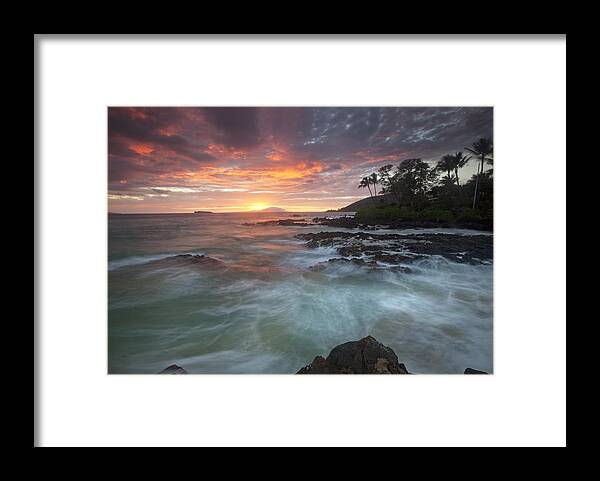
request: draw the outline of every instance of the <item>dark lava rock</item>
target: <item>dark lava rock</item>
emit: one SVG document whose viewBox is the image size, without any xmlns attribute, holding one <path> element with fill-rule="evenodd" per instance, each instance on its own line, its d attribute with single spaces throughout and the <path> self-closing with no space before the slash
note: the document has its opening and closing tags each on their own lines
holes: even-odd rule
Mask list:
<svg viewBox="0 0 600 481">
<path fill-rule="evenodd" d="M 158 373 L 159 374 L 188 374 L 186 370 L 183 368 L 175 364 L 173 364 Z"/>
<path fill-rule="evenodd" d="M 349 259 L 345 258 L 331 258 L 333 259 L 328 259 L 327 263 L 350 263 L 355 265 L 364 266 L 370 266 L 374 267 L 377 266 L 377 263 L 373 261 L 365 261 L 364 259 L 358 258 L 353 258 Z"/>
<path fill-rule="evenodd" d="M 349 217 L 342 217 L 332 218 L 322 217 L 324 218 L 317 217 L 312 219 L 316 224 L 325 225 L 331 227 L 354 228 L 361 226 L 353 217 L 347 216 Z"/>
<path fill-rule="evenodd" d="M 304 233 L 298 234 L 294 237 L 303 240 L 313 241 L 312 240 L 320 242 L 327 241 L 334 239 L 346 239 L 355 238 L 360 239 L 365 238 L 370 238 L 369 234 L 359 232 L 355 233 L 349 232 L 334 232 L 327 231 L 323 232 L 318 232 Z"/>
<path fill-rule="evenodd" d="M 353 257 L 354 258 L 331 258 L 326 261 L 320 262 L 310 267 L 311 270 L 316 271 L 321 271 L 327 269 L 327 267 L 335 264 L 342 265 L 353 265 L 368 268 L 372 270 L 382 269 L 389 270 L 396 272 L 410 273 L 414 272 L 409 267 L 397 265 L 389 266 L 382 266 L 376 261 Z"/>
<path fill-rule="evenodd" d="M 350 228 L 361 228 L 368 230 L 377 228 L 394 229 L 408 229 L 431 228 L 459 228 L 486 231 L 493 231 L 493 222 L 490 220 L 483 220 L 479 221 L 475 220 L 450 222 L 446 221 L 407 220 L 395 220 L 387 222 L 367 223 L 367 224 L 359 222 L 353 217 L 340 217 L 336 218 L 316 217 L 313 222 L 331 227 Z"/>
<path fill-rule="evenodd" d="M 384 263 L 389 264 L 396 264 L 413 261 L 417 258 L 420 258 L 424 256 L 410 256 L 399 254 L 394 254 L 376 253 L 372 255 L 373 260 Z"/>
<path fill-rule="evenodd" d="M 465 368 L 464 374 L 489 374 L 489 373 L 482 371 L 476 370 L 471 368 L 467 368 L 466 370 Z"/>
<path fill-rule="evenodd" d="M 179 254 L 151 261 L 151 264 L 162 268 L 190 268 L 213 269 L 221 269 L 227 265 L 221 261 L 205 255 L 193 254 Z"/>
<path fill-rule="evenodd" d="M 392 349 L 382 344 L 373 337 L 369 336 L 357 341 L 348 342 L 335 347 L 326 358 L 316 356 L 312 363 L 299 370 L 296 374 L 409 374 L 404 364 L 399 363 L 397 356 Z"/>
<path fill-rule="evenodd" d="M 336 247 L 339 255 L 346 257 L 364 257 L 368 260 L 373 260 L 389 264 L 393 264 L 409 262 L 428 256 L 437 255 L 458 263 L 482 264 L 492 260 L 493 256 L 493 235 L 466 235 L 441 233 L 405 234 L 353 232 L 324 232 L 299 234 L 295 237 L 307 241 L 306 246 L 310 248 L 325 247 Z"/>
<path fill-rule="evenodd" d="M 265 221 L 254 223 L 244 223 L 241 225 L 248 226 L 268 225 L 283 226 L 307 226 L 312 224 L 303 221 L 299 221 L 295 219 L 283 219 L 279 220 L 275 220 Z"/>
<path fill-rule="evenodd" d="M 336 250 L 342 256 L 347 257 L 351 257 L 355 256 L 358 257 L 362 255 L 363 250 L 364 246 L 361 244 L 351 244 L 349 245 L 340 247 Z"/>
</svg>

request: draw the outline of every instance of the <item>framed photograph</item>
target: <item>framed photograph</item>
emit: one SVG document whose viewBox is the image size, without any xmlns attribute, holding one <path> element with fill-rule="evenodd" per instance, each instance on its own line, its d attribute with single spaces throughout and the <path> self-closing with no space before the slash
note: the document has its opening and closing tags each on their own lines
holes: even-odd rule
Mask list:
<svg viewBox="0 0 600 481">
<path fill-rule="evenodd" d="M 566 446 L 566 36 L 250 36 L 39 36 L 34 37 L 36 210 L 34 446 Z M 375 432 L 364 438 L 349 435 L 365 410 Z M 409 420 L 389 413 L 410 412 Z"/>
<path fill-rule="evenodd" d="M 124 374 L 172 373 L 269 374 L 493 373 L 493 108 L 484 107 L 111 107 L 108 113 L 108 372 Z"/>
</svg>

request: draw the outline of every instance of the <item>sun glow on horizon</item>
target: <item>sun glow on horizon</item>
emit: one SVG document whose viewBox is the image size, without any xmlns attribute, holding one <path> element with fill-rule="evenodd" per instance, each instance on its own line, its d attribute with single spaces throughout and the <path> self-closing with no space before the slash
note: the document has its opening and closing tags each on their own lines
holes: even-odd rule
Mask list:
<svg viewBox="0 0 600 481">
<path fill-rule="evenodd" d="M 246 210 L 251 211 L 262 210 L 267 208 L 271 206 L 267 204 L 259 202 L 260 203 L 256 203 L 250 204 L 248 205 Z"/>
</svg>

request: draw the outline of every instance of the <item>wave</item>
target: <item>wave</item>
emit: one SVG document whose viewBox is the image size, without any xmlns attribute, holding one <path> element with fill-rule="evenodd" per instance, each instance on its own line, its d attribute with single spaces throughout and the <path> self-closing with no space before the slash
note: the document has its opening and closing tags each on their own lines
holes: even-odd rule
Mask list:
<svg viewBox="0 0 600 481">
<path fill-rule="evenodd" d="M 179 255 L 203 255 L 203 252 L 177 252 L 175 253 L 164 253 L 152 255 L 136 256 L 132 256 L 120 259 L 114 260 L 108 262 L 108 270 L 111 271 L 125 267 L 141 265 L 156 261 L 173 257 Z"/>
<path fill-rule="evenodd" d="M 411 264 L 411 273 L 385 269 L 367 269 L 349 262 L 327 264 L 323 271 L 304 270 L 279 271 L 265 275 L 234 274 L 230 271 L 162 271 L 144 282 L 127 282 L 127 298 L 122 291 L 110 308 L 114 347 L 126 353 L 135 348 L 140 353 L 133 357 L 113 357 L 111 370 L 115 372 L 157 372 L 174 362 L 192 373 L 290 373 L 296 371 L 316 356 L 326 354 L 336 345 L 371 334 L 391 347 L 411 371 L 426 373 L 460 372 L 470 364 L 492 372 L 492 266 L 461 264 L 434 256 Z"/>
</svg>

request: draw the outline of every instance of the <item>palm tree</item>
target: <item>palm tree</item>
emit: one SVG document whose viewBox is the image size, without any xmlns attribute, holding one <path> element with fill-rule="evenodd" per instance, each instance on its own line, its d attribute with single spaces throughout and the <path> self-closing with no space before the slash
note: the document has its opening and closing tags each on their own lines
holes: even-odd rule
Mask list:
<svg viewBox="0 0 600 481">
<path fill-rule="evenodd" d="M 477 169 L 475 188 L 473 200 L 473 209 L 475 209 L 478 192 L 479 179 L 484 170 L 484 162 L 492 163 L 494 159 L 490 156 L 493 154 L 493 143 L 491 138 L 482 138 L 478 141 L 473 143 L 472 148 L 464 148 L 474 155 L 478 157 L 480 162 Z"/>
<path fill-rule="evenodd" d="M 358 186 L 359 190 L 361 188 L 368 188 L 371 198 L 372 196 L 370 185 L 371 181 L 369 177 L 365 177 L 363 178 L 362 178 Z"/>
<path fill-rule="evenodd" d="M 370 177 L 370 180 L 373 185 L 373 187 L 375 198 L 377 195 L 377 184 L 379 179 L 377 173 L 372 173 Z"/>
<path fill-rule="evenodd" d="M 441 172 L 445 172 L 449 184 L 452 179 L 451 174 L 455 167 L 454 156 L 450 154 L 446 154 L 438 162 L 435 169 Z"/>
<path fill-rule="evenodd" d="M 462 152 L 456 152 L 453 157 L 454 171 L 456 179 L 457 185 L 460 186 L 459 177 L 459 169 L 462 168 L 471 160 L 472 156 L 470 155 L 465 156 Z"/>
</svg>

